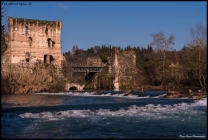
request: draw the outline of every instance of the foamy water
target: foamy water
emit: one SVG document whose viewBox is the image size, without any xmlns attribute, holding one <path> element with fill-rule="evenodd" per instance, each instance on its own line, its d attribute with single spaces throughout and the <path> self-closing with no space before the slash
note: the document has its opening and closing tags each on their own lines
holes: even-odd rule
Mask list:
<svg viewBox="0 0 208 140">
<path fill-rule="evenodd" d="M 131 93 L 127 94 L 124 92 L 108 91 L 110 92 L 106 91 L 104 92 L 67 92 L 51 93 L 44 92 L 42 93 L 35 93 L 33 94 L 38 94 L 55 95 L 60 95 L 77 96 L 101 96 L 116 97 L 129 98 L 133 99 L 146 98 L 160 98 L 166 95 L 168 93 L 165 91 L 158 91 L 161 92 L 158 96 L 157 93 L 155 96 L 154 93 L 152 97 L 147 93 L 151 93 L 153 91 L 147 91 L 143 94 L 135 94 Z M 156 92 L 158 92 L 157 90 Z"/>
<path fill-rule="evenodd" d="M 64 95 L 66 98 L 64 105 L 44 107 L 37 107 L 33 108 L 28 107 L 27 110 L 23 108 L 8 109 L 4 110 L 4 114 L 2 117 L 2 130 L 3 138 L 72 138 L 146 138 L 150 139 L 161 138 L 177 138 L 181 134 L 186 135 L 184 134 L 206 135 L 207 107 L 207 100 L 206 98 L 199 100 L 193 100 L 188 98 L 176 99 L 169 99 L 161 98 L 165 93 L 163 92 L 155 91 L 155 97 L 153 90 L 151 93 L 142 97 L 134 94 L 130 94 L 127 96 L 121 92 L 122 93 L 109 92 L 105 92 L 101 94 L 97 94 L 96 92 L 81 92 L 53 93 L 36 93 L 39 94 L 47 94 L 53 96 Z"/>
<path fill-rule="evenodd" d="M 189 112 L 190 114 L 195 112 L 188 110 L 192 108 L 190 107 L 197 106 L 207 106 L 207 102 L 206 98 L 196 101 L 193 103 L 182 103 L 171 105 L 162 105 L 158 104 L 158 105 L 149 104 L 145 106 L 139 107 L 135 105 L 132 105 L 127 108 L 123 108 L 115 111 L 113 111 L 109 109 L 99 109 L 94 111 L 88 110 L 90 109 L 84 110 L 73 110 L 61 111 L 55 112 L 57 111 L 51 112 L 29 113 L 20 114 L 19 116 L 22 118 L 26 118 L 45 119 L 49 119 L 54 118 L 61 119 L 69 117 L 82 117 L 101 116 L 147 116 L 153 116 L 153 118 L 156 118 L 161 115 L 165 116 L 165 114 L 170 114 L 174 115 L 176 112 L 176 114 L 182 111 L 182 112 L 185 111 L 188 113 Z M 168 116 L 171 117 L 175 117 L 173 116 Z"/>
</svg>

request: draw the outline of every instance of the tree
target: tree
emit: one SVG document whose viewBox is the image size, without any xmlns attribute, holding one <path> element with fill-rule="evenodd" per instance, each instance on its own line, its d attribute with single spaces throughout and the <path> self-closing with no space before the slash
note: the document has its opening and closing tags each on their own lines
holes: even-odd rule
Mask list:
<svg viewBox="0 0 208 140">
<path fill-rule="evenodd" d="M 164 84 L 164 80 L 165 66 L 165 52 L 171 50 L 172 50 L 172 45 L 174 45 L 174 36 L 172 33 L 167 39 L 165 36 L 163 32 L 157 32 L 159 33 L 151 34 L 151 35 L 153 39 L 150 45 L 153 46 L 155 46 L 155 51 L 159 51 L 161 52 L 163 57 L 162 60 L 162 75 L 161 82 L 162 86 Z"/>
<path fill-rule="evenodd" d="M 184 69 L 188 74 L 188 76 L 192 76 L 194 79 L 198 79 L 199 83 L 199 85 L 203 88 L 204 88 L 208 85 L 206 84 L 207 70 L 207 41 L 206 43 L 207 37 L 206 27 L 201 24 L 196 24 L 196 26 L 195 27 L 190 29 L 191 40 L 187 44 L 187 46 L 183 48 L 183 56 L 184 54 L 183 61 Z"/>
<path fill-rule="evenodd" d="M 206 27 L 204 26 L 200 23 L 198 24 L 196 24 L 195 28 L 191 28 L 190 30 L 191 34 L 191 41 L 188 46 L 195 46 L 199 45 L 197 46 L 201 45 L 199 46 L 207 45 L 206 40 L 207 40 L 207 36 Z"/>
<path fill-rule="evenodd" d="M 108 60 L 108 56 L 102 53 L 99 55 L 101 60 L 102 60 L 103 63 L 106 63 Z"/>
<path fill-rule="evenodd" d="M 78 46 L 76 45 L 74 45 L 72 49 L 72 55 L 75 55 L 77 50 L 79 50 Z"/>
<path fill-rule="evenodd" d="M 7 30 L 7 25 L 8 21 L 7 16 L 7 8 L 8 8 L 5 4 L 4 6 L 4 2 L 2 2 L 1 5 L 1 33 L 8 31 Z"/>
<path fill-rule="evenodd" d="M 160 51 L 160 50 L 164 51 L 163 50 L 167 51 L 172 49 L 172 45 L 174 45 L 174 35 L 172 34 L 168 37 L 170 38 L 166 38 L 163 32 L 157 32 L 159 33 L 151 34 L 151 35 L 153 38 L 153 40 L 150 45 L 156 46 L 155 47 L 155 49 Z"/>
<path fill-rule="evenodd" d="M 94 53 L 94 49 L 92 47 L 87 49 L 87 53 Z"/>
<path fill-rule="evenodd" d="M 94 53 L 98 53 L 100 50 L 100 46 L 94 46 L 93 49 L 94 49 Z"/>
<path fill-rule="evenodd" d="M 7 27 L 8 20 L 7 15 L 7 6 L 3 4 L 5 3 L 3 1 L 1 4 L 1 54 L 2 56 L 5 51 L 6 51 L 7 47 L 6 41 L 6 37 L 8 37 L 7 32 L 8 32 Z"/>
</svg>

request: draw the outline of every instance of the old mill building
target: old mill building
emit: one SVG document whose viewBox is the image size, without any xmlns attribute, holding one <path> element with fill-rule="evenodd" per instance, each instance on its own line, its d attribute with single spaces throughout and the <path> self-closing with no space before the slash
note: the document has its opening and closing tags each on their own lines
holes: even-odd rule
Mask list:
<svg viewBox="0 0 208 140">
<path fill-rule="evenodd" d="M 8 48 L 4 55 L 2 59 L 2 63 L 32 63 L 36 61 L 38 59 L 44 61 L 44 63 L 49 63 L 47 64 L 53 63 L 60 66 L 62 61 L 64 58 L 61 52 L 61 36 L 62 22 L 60 21 L 55 21 L 35 20 L 31 19 L 15 18 L 9 17 L 8 20 L 8 30 L 9 30 L 7 42 L 8 46 Z"/>
</svg>

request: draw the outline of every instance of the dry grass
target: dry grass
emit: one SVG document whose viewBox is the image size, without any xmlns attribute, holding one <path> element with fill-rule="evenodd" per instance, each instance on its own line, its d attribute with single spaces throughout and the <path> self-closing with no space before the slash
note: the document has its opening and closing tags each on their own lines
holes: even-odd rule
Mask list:
<svg viewBox="0 0 208 140">
<path fill-rule="evenodd" d="M 21 69 L 16 71 L 11 69 L 7 71 L 2 74 L 1 83 L 1 92 L 4 94 L 21 94 L 34 93 L 46 91 L 50 91 L 52 92 L 62 90 L 63 92 L 65 84 L 64 83 L 61 76 L 57 74 L 57 72 L 54 66 L 52 65 L 47 65 L 41 62 L 38 62 L 32 67 L 33 71 L 34 72 L 32 72 L 28 70 L 22 71 Z"/>
</svg>

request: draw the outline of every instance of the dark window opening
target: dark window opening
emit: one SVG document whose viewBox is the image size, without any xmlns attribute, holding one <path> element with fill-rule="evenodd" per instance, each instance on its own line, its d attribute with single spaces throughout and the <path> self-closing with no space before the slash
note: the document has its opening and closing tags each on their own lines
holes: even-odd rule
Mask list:
<svg viewBox="0 0 208 140">
<path fill-rule="evenodd" d="M 52 61 L 55 60 L 52 55 L 44 55 L 44 63 L 51 64 Z"/>
<path fill-rule="evenodd" d="M 50 57 L 51 62 L 55 60 L 51 54 Z"/>
<path fill-rule="evenodd" d="M 59 28 L 60 24 L 58 21 L 58 26 Z"/>
<path fill-rule="evenodd" d="M 45 34 L 48 35 L 48 28 L 45 29 Z"/>
<path fill-rule="evenodd" d="M 47 55 L 44 55 L 44 63 L 46 63 L 46 61 Z"/>
<path fill-rule="evenodd" d="M 48 45 L 49 49 L 51 46 L 51 39 L 49 38 L 47 39 Z"/>
<path fill-rule="evenodd" d="M 55 41 L 52 41 L 52 47 L 55 47 Z"/>
<path fill-rule="evenodd" d="M 77 87 L 73 86 L 68 89 L 70 90 L 77 90 Z"/>
<path fill-rule="evenodd" d="M 26 57 L 26 62 L 29 62 L 30 60 L 30 53 L 28 52 L 26 52 L 25 59 Z"/>
<path fill-rule="evenodd" d="M 28 34 L 28 26 L 26 26 L 25 29 L 25 34 Z"/>
<path fill-rule="evenodd" d="M 27 42 L 29 42 L 29 46 L 32 46 L 32 37 L 29 37 L 29 41 Z"/>
</svg>

